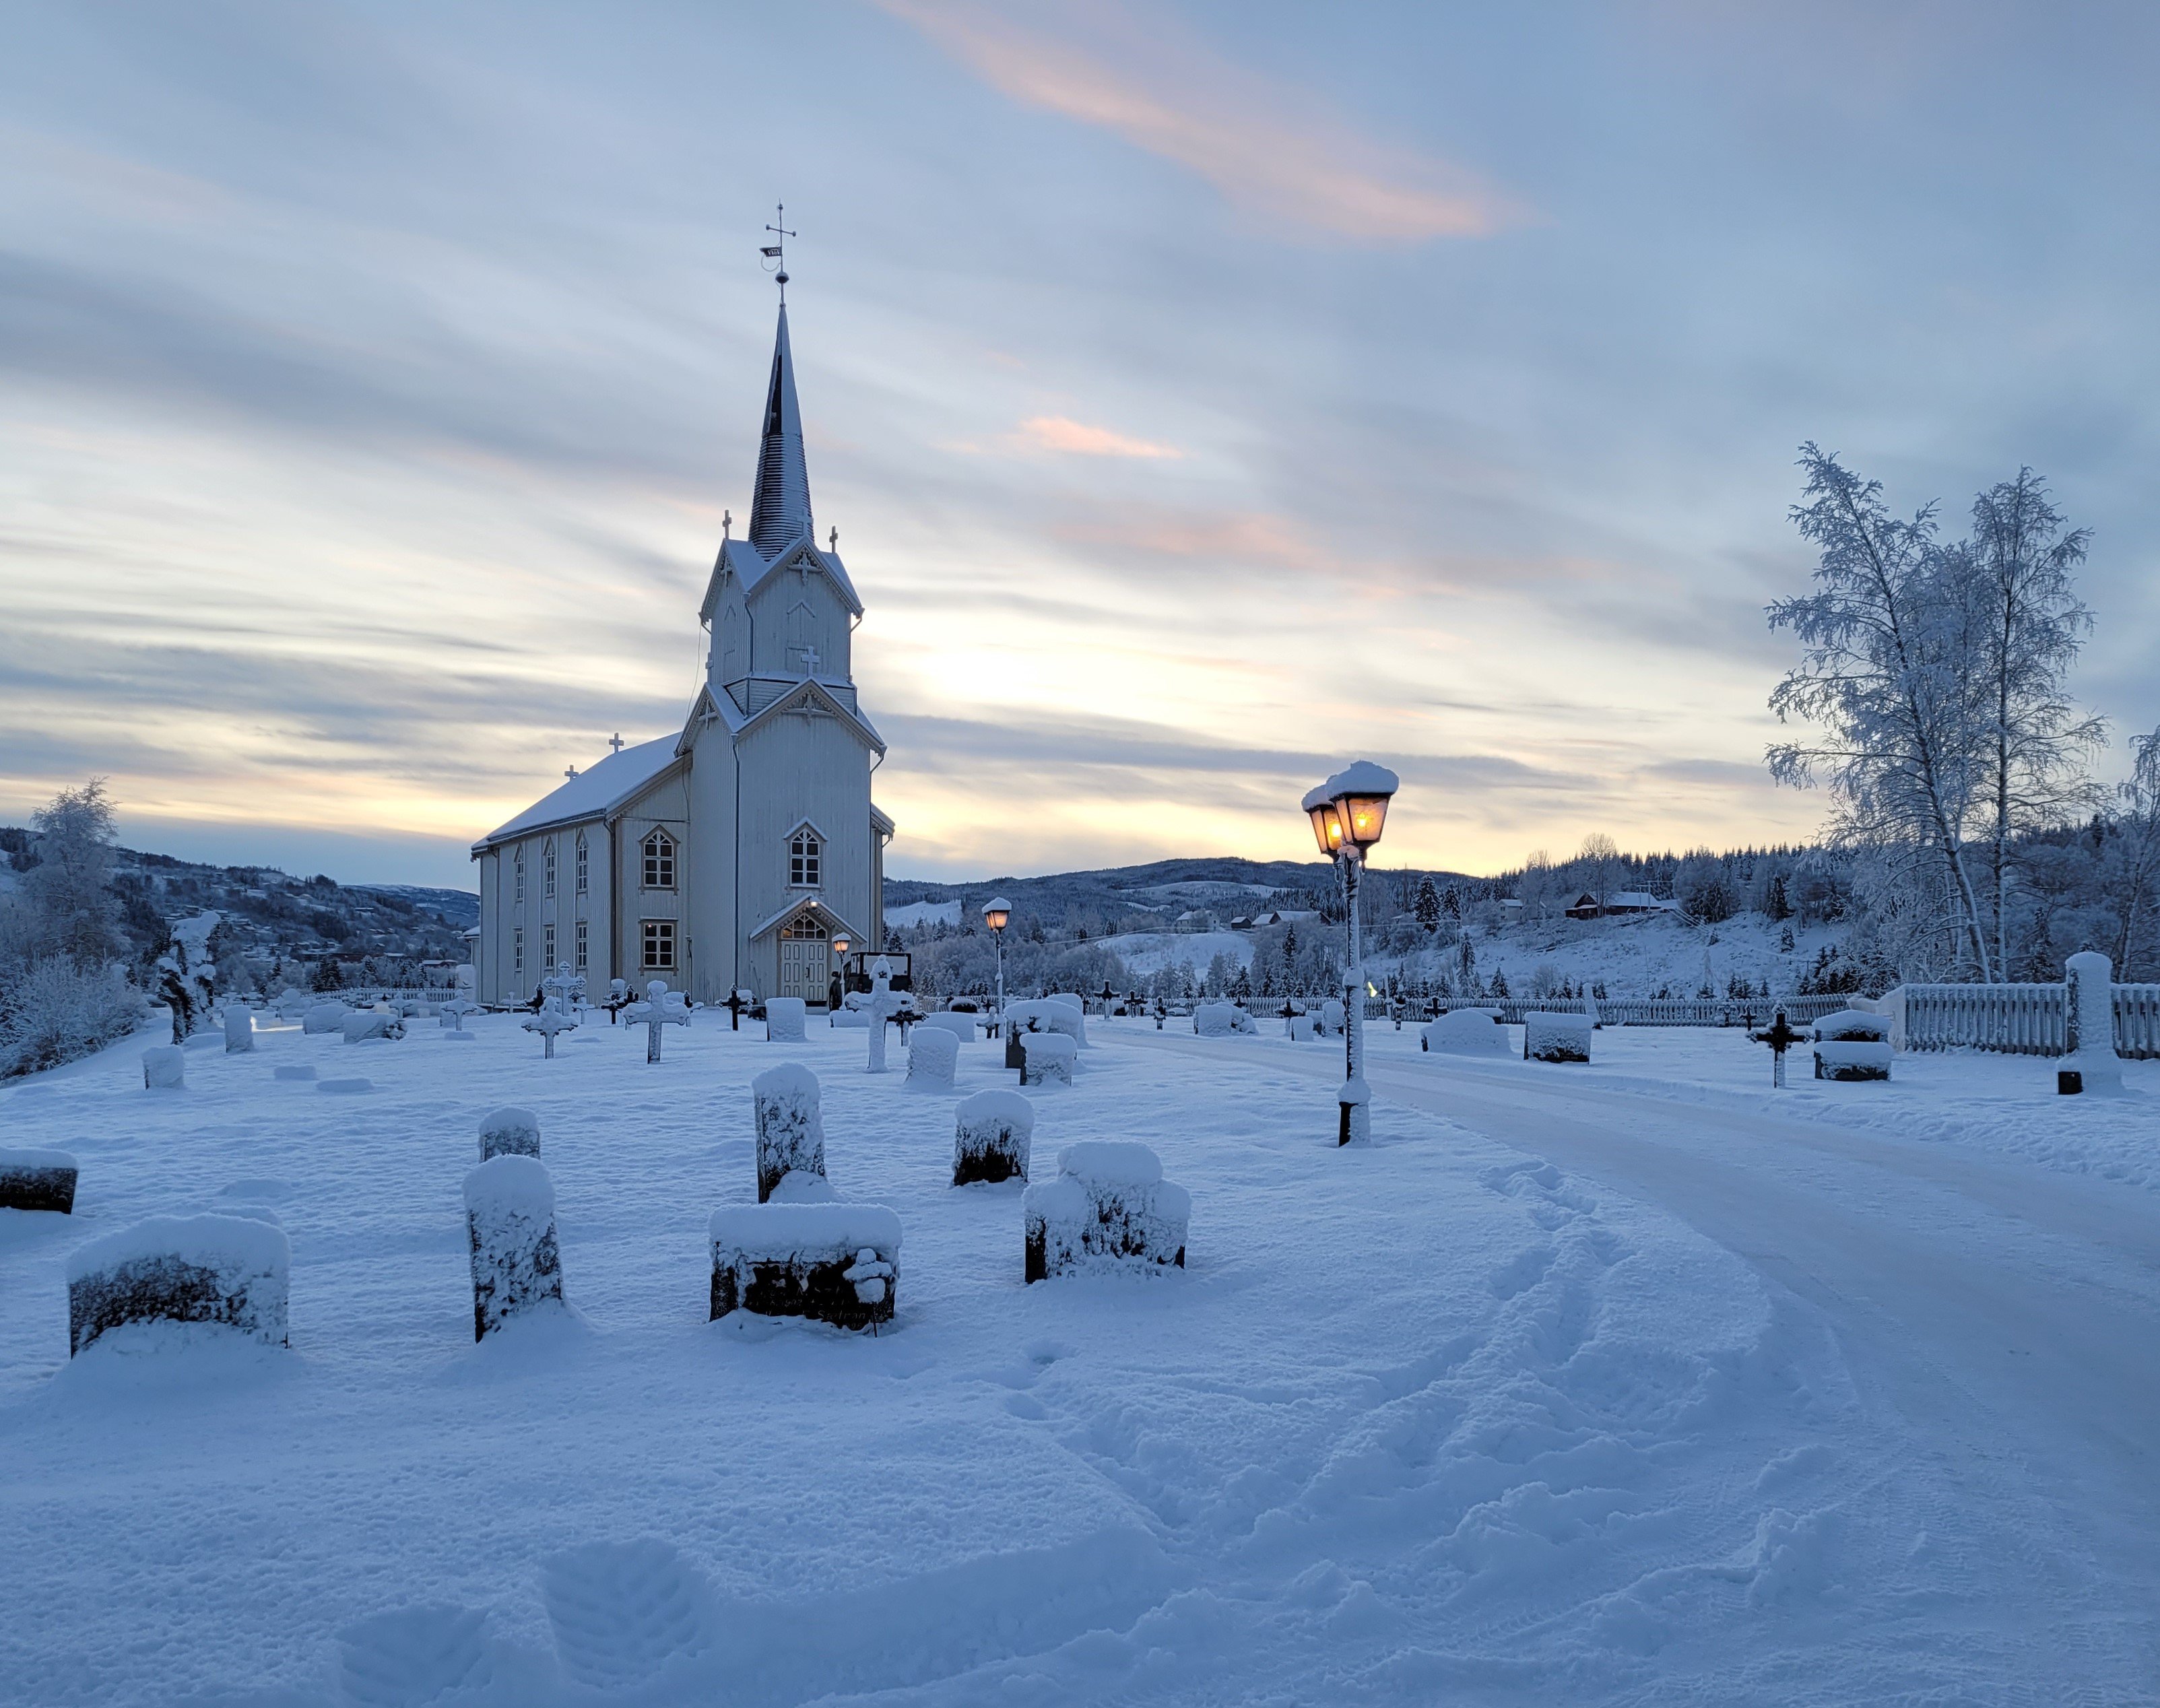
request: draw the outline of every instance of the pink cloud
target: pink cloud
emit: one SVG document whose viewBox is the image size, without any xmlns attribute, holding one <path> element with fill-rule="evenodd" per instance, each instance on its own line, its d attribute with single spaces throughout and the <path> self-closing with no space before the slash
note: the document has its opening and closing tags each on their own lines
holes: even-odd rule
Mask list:
<svg viewBox="0 0 2160 1708">
<path fill-rule="evenodd" d="M 1181 41 L 1160 15 L 1142 20 L 1114 7 L 1091 11 L 1084 26 L 1093 42 L 1074 39 L 1081 27 L 1057 31 L 969 0 L 874 0 L 885 10 L 909 22 L 1007 96 L 1103 128 L 1203 178 L 1233 204 L 1259 215 L 1335 236 L 1376 244 L 1415 244 L 1441 237 L 1481 237 L 1519 218 L 1519 210 L 1466 168 L 1367 135 L 1297 89 L 1236 66 L 1195 41 Z"/>
<path fill-rule="evenodd" d="M 1032 448 L 1083 455 L 1157 459 L 1176 459 L 1186 454 L 1181 449 L 1169 444 L 1129 437 L 1103 428 L 1089 425 L 1061 416 L 1033 417 L 1020 424 L 1020 437 Z"/>
</svg>

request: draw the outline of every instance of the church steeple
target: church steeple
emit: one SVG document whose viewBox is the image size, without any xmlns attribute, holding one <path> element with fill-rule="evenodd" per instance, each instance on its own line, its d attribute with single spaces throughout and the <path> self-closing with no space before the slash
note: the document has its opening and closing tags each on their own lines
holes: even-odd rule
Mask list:
<svg viewBox="0 0 2160 1708">
<path fill-rule="evenodd" d="M 762 555 L 771 559 L 798 539 L 812 536 L 813 527 L 803 444 L 784 300 L 780 308 L 775 350 L 766 403 L 749 532 L 750 543 Z"/>
</svg>

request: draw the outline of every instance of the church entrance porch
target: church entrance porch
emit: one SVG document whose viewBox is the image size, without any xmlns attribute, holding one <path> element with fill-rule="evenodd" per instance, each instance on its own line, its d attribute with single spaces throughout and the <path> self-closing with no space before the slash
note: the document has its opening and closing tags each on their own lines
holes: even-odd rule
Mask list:
<svg viewBox="0 0 2160 1708">
<path fill-rule="evenodd" d="M 812 912 L 805 911 L 789 921 L 781 931 L 779 942 L 778 994 L 822 1006 L 828 1001 L 830 968 L 829 934 L 826 926 Z"/>
</svg>

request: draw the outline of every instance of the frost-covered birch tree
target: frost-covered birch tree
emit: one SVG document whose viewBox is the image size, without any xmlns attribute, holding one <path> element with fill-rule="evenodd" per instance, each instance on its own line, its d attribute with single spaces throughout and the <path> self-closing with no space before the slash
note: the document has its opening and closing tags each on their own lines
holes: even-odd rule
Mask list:
<svg viewBox="0 0 2160 1708">
<path fill-rule="evenodd" d="M 2119 968 L 2130 969 L 2137 943 L 2138 927 L 2154 906 L 2152 892 L 2160 880 L 2160 726 L 2147 735 L 2132 738 L 2133 771 L 2118 790 L 2121 828 L 2123 839 L 2116 906 L 2120 924 L 2112 958 Z"/>
<path fill-rule="evenodd" d="M 2099 806 L 2100 798 L 2086 771 L 2086 760 L 2105 739 L 2104 720 L 2081 715 L 2067 693 L 2067 676 L 2092 625 L 2092 617 L 2074 591 L 2074 574 L 2088 553 L 2089 530 L 2070 528 L 2052 502 L 2044 482 L 2028 467 L 1980 495 L 1974 502 L 1972 537 L 1954 553 L 1954 572 L 1968 579 L 1965 594 L 1983 617 L 1977 687 L 1986 727 L 1985 826 L 1988 846 L 1988 920 L 1995 968 L 2004 977 L 2010 958 L 2008 897 L 2017 837 L 2024 832 L 2057 827 Z"/>
<path fill-rule="evenodd" d="M 1983 980 L 1995 975 L 1965 833 L 1982 780 L 1982 755 L 1973 684 L 1977 624 L 1960 575 L 1938 546 L 1933 505 L 1902 521 L 1887 509 L 1879 481 L 1863 480 L 1811 442 L 1801 447 L 1804 500 L 1791 513 L 1800 532 L 1819 552 L 1813 594 L 1775 602 L 1767 609 L 1771 628 L 1789 630 L 1804 647 L 1801 661 L 1780 682 L 1769 703 L 1781 722 L 1813 725 L 1813 738 L 1772 744 L 1766 758 L 1776 780 L 1799 787 L 1825 781 L 1836 802 L 1830 833 L 1851 844 L 1918 846 L 1940 864 L 1955 904 L 1950 924 Z"/>
</svg>

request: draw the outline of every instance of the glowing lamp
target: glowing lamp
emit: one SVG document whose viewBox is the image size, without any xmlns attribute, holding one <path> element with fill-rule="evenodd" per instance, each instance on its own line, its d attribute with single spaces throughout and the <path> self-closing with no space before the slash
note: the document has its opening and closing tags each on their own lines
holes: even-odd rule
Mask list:
<svg viewBox="0 0 2160 1708">
<path fill-rule="evenodd" d="M 1001 896 L 993 898 L 984 904 L 982 911 L 987 927 L 994 933 L 1001 932 L 1008 925 L 1010 911 L 1010 903 Z"/>
<path fill-rule="evenodd" d="M 1389 805 L 1400 782 L 1395 773 L 1370 762 L 1360 760 L 1331 778 L 1315 794 L 1325 792 L 1338 818 L 1341 837 L 1362 855 L 1381 839 Z"/>
<path fill-rule="evenodd" d="M 1328 797 L 1327 786 L 1323 785 L 1306 793 L 1302 803 L 1311 818 L 1319 850 L 1331 859 L 1339 853 L 1344 844 L 1342 820 L 1334 802 Z"/>
</svg>

